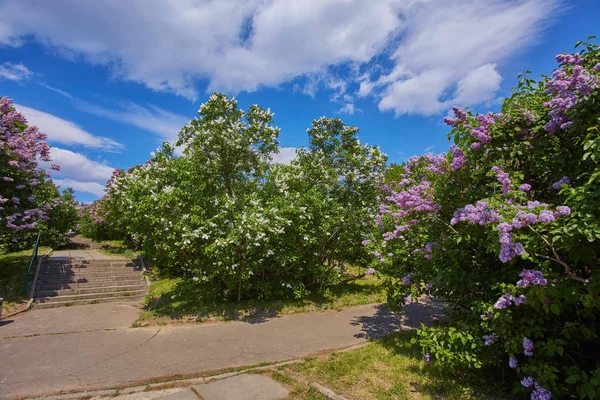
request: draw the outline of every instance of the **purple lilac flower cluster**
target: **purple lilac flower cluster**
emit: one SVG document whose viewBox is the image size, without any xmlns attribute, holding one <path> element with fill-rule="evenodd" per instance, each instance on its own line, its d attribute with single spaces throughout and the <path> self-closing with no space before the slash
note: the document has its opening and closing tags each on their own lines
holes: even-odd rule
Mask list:
<svg viewBox="0 0 600 400">
<path fill-rule="evenodd" d="M 531 395 L 531 400 L 551 400 L 552 396 L 551 392 L 543 388 L 530 376 L 526 377 L 521 380 L 521 385 L 526 388 L 534 387 L 535 388 Z"/>
<path fill-rule="evenodd" d="M 410 285 L 412 276 L 414 274 L 410 273 L 402 278 L 401 279 L 401 283 L 402 281 L 403 285 Z"/>
<path fill-rule="evenodd" d="M 528 287 L 532 285 L 547 286 L 547 280 L 543 277 L 543 273 L 541 271 L 531 270 L 524 269 L 519 275 L 522 279 L 517 282 L 517 287 Z"/>
<path fill-rule="evenodd" d="M 556 182 L 555 182 L 550 186 L 550 190 L 551 189 L 557 190 L 560 189 L 563 184 L 569 185 L 571 182 L 570 178 L 566 176 L 564 176 Z"/>
<path fill-rule="evenodd" d="M 518 364 L 518 363 L 517 359 L 513 356 L 510 356 L 509 361 L 509 367 L 513 369 L 517 368 Z"/>
<path fill-rule="evenodd" d="M 497 174 L 497 179 L 502 185 L 502 190 L 503 196 L 507 196 L 510 190 L 511 186 L 511 181 L 508 174 L 501 169 L 500 167 L 495 166 L 493 167 L 492 167 L 491 171 Z"/>
<path fill-rule="evenodd" d="M 544 107 L 553 109 L 549 113 L 551 119 L 544 127 L 546 131 L 554 133 L 561 129 L 568 129 L 572 124 L 565 112 L 574 107 L 582 98 L 590 95 L 600 83 L 600 79 L 590 74 L 584 67 L 580 65 L 583 59 L 580 54 L 559 54 L 555 59 L 564 66 L 553 73 L 554 78 L 546 84 L 548 93 L 555 96 L 549 101 L 544 103 Z M 567 70 L 570 69 L 571 73 Z"/>
<path fill-rule="evenodd" d="M 499 222 L 502 217 L 497 212 L 489 208 L 489 203 L 484 201 L 478 201 L 475 206 L 471 204 L 457 210 L 456 211 L 450 223 L 454 225 L 459 222 L 468 221 L 474 224 L 482 225 Z"/>
<path fill-rule="evenodd" d="M 432 257 L 432 251 L 434 246 L 437 246 L 437 242 L 430 242 L 426 243 L 425 247 L 413 250 L 411 253 L 412 255 L 419 253 L 425 253 L 424 258 L 429 259 L 433 258 Z"/>
<path fill-rule="evenodd" d="M 498 340 L 498 336 L 494 333 L 490 334 L 492 335 L 485 335 L 482 337 L 484 340 L 484 344 L 487 346 L 489 346 L 493 344 Z"/>
<path fill-rule="evenodd" d="M 374 268 L 370 268 L 364 273 L 367 275 L 371 275 L 375 274 L 376 270 Z"/>
<path fill-rule="evenodd" d="M 543 388 L 536 382 L 533 384 L 535 385 L 535 389 L 532 393 L 530 398 L 532 399 L 530 400 L 551 400 L 552 396 L 552 393 L 544 388 Z"/>
<path fill-rule="evenodd" d="M 471 149 L 476 150 L 480 148 L 482 144 L 488 144 L 491 142 L 491 138 L 488 127 L 496 122 L 501 115 L 501 114 L 490 113 L 477 115 L 476 119 L 479 123 L 479 125 L 471 130 L 471 135 L 477 140 L 471 145 Z"/>
<path fill-rule="evenodd" d="M 515 306 L 519 306 L 526 302 L 527 298 L 526 296 L 522 295 L 516 297 L 510 294 L 506 294 L 502 296 L 498 299 L 498 300 L 494 305 L 495 310 L 496 309 L 504 309 L 511 306 L 513 303 Z"/>
<path fill-rule="evenodd" d="M 453 156 L 451 163 L 450 168 L 452 171 L 456 171 L 460 169 L 464 166 L 465 162 L 465 158 L 464 160 L 465 154 L 455 145 L 450 146 L 450 150 L 452 153 L 452 158 Z"/>
<path fill-rule="evenodd" d="M 467 112 L 459 107 L 455 106 L 452 109 L 454 113 L 455 117 L 456 118 L 446 117 L 444 118 L 444 122 L 448 125 L 453 127 L 457 127 L 460 122 L 462 122 L 466 121 L 467 117 Z"/>
<path fill-rule="evenodd" d="M 524 354 L 527 356 L 533 356 L 534 343 L 533 345 L 533 343 L 529 338 L 525 337 L 523 339 L 523 344 Z"/>
</svg>

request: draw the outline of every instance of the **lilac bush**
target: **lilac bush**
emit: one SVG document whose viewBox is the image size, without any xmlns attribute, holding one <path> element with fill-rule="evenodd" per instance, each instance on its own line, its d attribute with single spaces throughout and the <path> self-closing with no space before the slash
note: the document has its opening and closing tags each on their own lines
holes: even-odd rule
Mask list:
<svg viewBox="0 0 600 400">
<path fill-rule="evenodd" d="M 445 325 L 418 329 L 418 339 L 424 354 L 429 354 L 431 360 L 456 368 L 485 368 L 503 372 L 508 379 L 514 380 L 516 393 L 531 399 L 561 398 L 571 396 L 593 399 L 600 395 L 600 284 L 600 123 L 600 51 L 595 44 L 583 43 L 580 53 L 557 55 L 558 68 L 551 76 L 538 82 L 523 74 L 511 96 L 504 101 L 500 112 L 475 115 L 457 107 L 445 121 L 452 129 L 448 137 L 454 142 L 449 152 L 439 155 L 415 156 L 401 166 L 396 166 L 381 190 L 379 212 L 374 218 L 377 228 L 365 246 L 374 254 L 392 254 L 372 261 L 387 278 L 388 305 L 399 309 L 426 294 L 441 297 L 451 305 L 452 321 Z"/>
<path fill-rule="evenodd" d="M 40 231 L 46 231 L 45 240 L 52 240 L 51 235 L 61 236 L 65 227 L 52 226 L 49 220 L 52 214 L 51 210 L 57 206 L 64 207 L 58 191 L 49 178 L 51 173 L 39 168 L 38 161 L 50 162 L 50 148 L 46 141 L 46 135 L 40 132 L 36 126 L 29 126 L 25 117 L 15 109 L 12 100 L 6 97 L 0 97 L 0 246 L 7 246 L 11 248 L 31 247 L 33 235 Z M 50 168 L 54 170 L 60 170 L 59 166 L 51 163 Z M 63 213 L 57 212 L 54 217 L 59 217 Z"/>
</svg>

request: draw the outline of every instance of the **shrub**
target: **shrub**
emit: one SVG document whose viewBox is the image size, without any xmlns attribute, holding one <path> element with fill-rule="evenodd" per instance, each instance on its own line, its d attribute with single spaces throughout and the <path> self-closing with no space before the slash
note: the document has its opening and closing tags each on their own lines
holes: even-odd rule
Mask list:
<svg viewBox="0 0 600 400">
<path fill-rule="evenodd" d="M 146 164 L 134 167 L 125 173 L 116 172 L 108 185 L 106 198 L 90 208 L 113 228 L 120 228 L 138 242 L 154 266 L 166 275 L 182 276 L 216 296 L 234 299 L 288 296 L 302 297 L 314 288 L 327 286 L 338 282 L 347 262 L 366 266 L 367 254 L 360 244 L 362 232 L 370 227 L 370 220 L 363 215 L 375 212 L 377 191 L 381 181 L 386 158 L 377 148 L 361 145 L 356 137 L 358 129 L 346 126 L 340 119 L 318 119 L 309 130 L 310 148 L 300 150 L 291 165 L 273 164 L 271 155 L 277 152 L 279 130 L 273 126 L 273 114 L 254 104 L 246 112 L 239 109 L 236 101 L 215 93 L 199 108 L 198 116 L 181 131 L 177 146 L 183 150 L 181 156 L 176 156 L 172 145 L 164 144 Z"/>
<path fill-rule="evenodd" d="M 391 277 L 387 282 L 389 305 L 398 308 L 426 294 L 442 297 L 454 305 L 453 321 L 447 326 L 420 329 L 419 341 L 427 358 L 458 368 L 497 368 L 516 382 L 515 392 L 530 395 L 532 399 L 560 398 L 575 394 L 580 398 L 597 398 L 600 388 L 600 354 L 599 339 L 600 281 L 598 277 L 600 245 L 600 53 L 596 45 L 585 43 L 580 53 L 558 55 L 559 68 L 552 75 L 537 82 L 523 74 L 510 97 L 504 100 L 501 113 L 474 114 L 454 107 L 455 118 L 445 118 L 453 128 L 448 136 L 455 142 L 447 154 L 413 157 L 403 165 L 398 181 L 384 186 L 377 223 L 380 229 L 368 248 L 376 257 L 374 265 Z"/>
</svg>

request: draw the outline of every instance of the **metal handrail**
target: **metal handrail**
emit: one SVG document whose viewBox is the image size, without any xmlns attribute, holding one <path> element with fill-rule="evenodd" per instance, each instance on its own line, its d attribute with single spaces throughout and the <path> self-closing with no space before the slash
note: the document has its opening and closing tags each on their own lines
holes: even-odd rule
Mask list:
<svg viewBox="0 0 600 400">
<path fill-rule="evenodd" d="M 27 292 L 27 290 L 29 283 L 29 278 L 31 274 L 31 269 L 33 264 L 37 258 L 40 239 L 41 237 L 41 232 L 39 232 L 37 237 L 34 248 L 32 256 L 30 260 L 25 280 L 25 283 L 23 287 L 22 296 L 25 297 Z"/>
</svg>

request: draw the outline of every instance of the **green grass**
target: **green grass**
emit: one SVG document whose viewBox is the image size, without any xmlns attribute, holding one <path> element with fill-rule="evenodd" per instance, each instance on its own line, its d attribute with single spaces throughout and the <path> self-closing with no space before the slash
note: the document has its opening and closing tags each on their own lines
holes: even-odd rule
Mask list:
<svg viewBox="0 0 600 400">
<path fill-rule="evenodd" d="M 22 295 L 22 289 L 24 284 L 29 263 L 33 250 L 24 250 L 24 251 L 0 254 L 0 297 L 4 298 L 4 312 L 8 313 L 17 306 L 23 300 Z M 50 249 L 49 247 L 41 247 L 37 250 L 39 255 L 45 255 Z M 34 271 L 37 264 L 34 264 L 32 268 L 32 276 Z M 30 281 L 34 277 L 30 276 Z"/>
<path fill-rule="evenodd" d="M 287 314 L 329 310 L 339 310 L 350 307 L 385 302 L 386 295 L 379 278 L 372 276 L 367 276 L 356 281 L 344 284 L 324 292 L 312 294 L 306 298 L 300 300 L 291 298 L 271 301 L 257 300 L 247 300 L 237 303 L 225 302 L 215 303 L 206 301 L 201 294 L 189 288 L 188 284 L 180 278 L 165 278 L 152 280 L 146 299 L 146 310 L 138 320 L 138 325 L 153 324 L 159 321 L 180 322 L 214 320 L 228 320 L 249 319 L 273 316 L 279 314 Z"/>
<path fill-rule="evenodd" d="M 307 393 L 310 383 L 316 382 L 349 399 L 421 399 L 425 400 L 434 399 L 506 399 L 511 398 L 507 387 L 492 374 L 481 371 L 458 371 L 431 364 L 425 363 L 417 345 L 410 342 L 415 332 L 403 332 L 371 343 L 364 347 L 344 352 L 338 352 L 315 358 L 308 358 L 299 363 L 287 365 L 277 369 L 281 373 L 272 377 L 290 385 L 290 379 L 297 381 L 291 386 L 300 393 Z M 303 398 L 290 393 L 290 399 Z"/>
<path fill-rule="evenodd" d="M 128 258 L 133 259 L 138 257 L 141 253 L 128 248 L 126 244 L 121 240 L 108 240 L 106 241 L 102 241 L 102 247 L 98 250 L 101 252 L 108 255 Z"/>
</svg>

